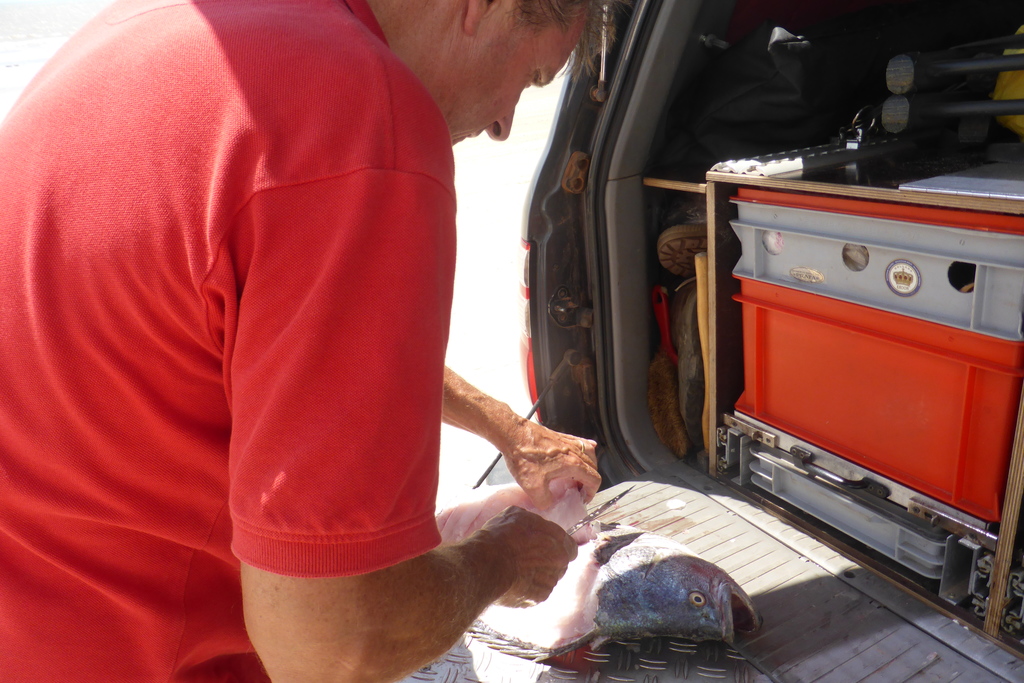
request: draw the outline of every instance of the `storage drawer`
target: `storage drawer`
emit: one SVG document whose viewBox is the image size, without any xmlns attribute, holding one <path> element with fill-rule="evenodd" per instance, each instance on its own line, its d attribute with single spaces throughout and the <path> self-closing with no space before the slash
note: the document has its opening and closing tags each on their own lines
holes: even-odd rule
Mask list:
<svg viewBox="0 0 1024 683">
<path fill-rule="evenodd" d="M 1009 341 L 741 277 L 741 291 L 735 298 L 742 304 L 744 388 L 735 409 L 985 521 L 996 521 L 999 517 L 1024 369 L 1024 343 Z"/>
<path fill-rule="evenodd" d="M 739 216 L 731 223 L 742 244 L 742 255 L 733 274 L 1016 341 L 1023 340 L 1022 315 L 1024 308 L 1024 234 L 1024 218 L 920 208 L 850 200 L 826 200 L 798 195 L 748 190 L 740 192 L 734 200 Z"/>
<path fill-rule="evenodd" d="M 895 508 L 887 513 L 879 509 L 883 504 L 873 508 L 856 499 L 821 484 L 788 466 L 785 460 L 776 456 L 774 450 L 759 444 L 750 444 L 748 465 L 752 483 L 768 491 L 927 578 L 942 579 L 947 559 L 947 549 L 950 534 L 932 527 L 922 520 L 915 519 Z"/>
</svg>

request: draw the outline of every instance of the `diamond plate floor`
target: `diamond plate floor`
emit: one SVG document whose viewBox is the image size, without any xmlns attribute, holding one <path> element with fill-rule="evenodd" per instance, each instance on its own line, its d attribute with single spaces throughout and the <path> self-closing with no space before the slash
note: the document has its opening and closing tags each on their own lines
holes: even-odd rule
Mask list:
<svg viewBox="0 0 1024 683">
<path fill-rule="evenodd" d="M 550 662 L 538 663 L 503 654 L 467 636 L 441 660 L 409 676 L 402 683 L 614 683 L 675 683 L 687 681 L 720 681 L 728 683 L 769 683 L 772 679 L 760 672 L 734 649 L 721 642 L 698 643 L 678 639 L 660 638 L 628 643 L 615 641 L 595 651 L 584 649 Z"/>
</svg>

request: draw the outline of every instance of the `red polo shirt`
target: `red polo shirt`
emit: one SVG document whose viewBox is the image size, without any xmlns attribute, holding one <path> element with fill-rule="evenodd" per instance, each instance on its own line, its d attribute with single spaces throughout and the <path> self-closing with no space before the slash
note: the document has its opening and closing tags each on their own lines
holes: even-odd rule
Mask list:
<svg viewBox="0 0 1024 683">
<path fill-rule="evenodd" d="M 243 629 L 238 560 L 273 572 L 309 578 L 370 572 L 425 552 L 439 541 L 433 517 L 445 351 L 454 267 L 453 159 L 444 118 L 420 82 L 387 48 L 382 32 L 363 0 L 119 0 L 68 42 L 26 90 L 0 129 L 0 376 L 0 677 L 6 682 L 264 681 Z"/>
</svg>

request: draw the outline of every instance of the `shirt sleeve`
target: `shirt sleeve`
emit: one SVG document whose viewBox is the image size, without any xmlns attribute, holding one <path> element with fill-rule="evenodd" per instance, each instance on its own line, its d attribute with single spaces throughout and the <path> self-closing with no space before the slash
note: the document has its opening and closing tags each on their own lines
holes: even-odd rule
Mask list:
<svg viewBox="0 0 1024 683">
<path fill-rule="evenodd" d="M 455 251 L 455 201 L 449 189 L 427 175 L 389 170 L 361 170 L 348 175 L 259 192 L 238 216 L 236 241 L 228 245 L 239 290 L 237 328 L 225 351 L 228 397 L 232 412 L 229 503 L 233 521 L 233 552 L 245 563 L 275 573 L 303 577 L 345 576 L 376 570 L 429 551 L 439 540 L 433 514 L 437 484 L 444 358 L 449 326 Z"/>
</svg>

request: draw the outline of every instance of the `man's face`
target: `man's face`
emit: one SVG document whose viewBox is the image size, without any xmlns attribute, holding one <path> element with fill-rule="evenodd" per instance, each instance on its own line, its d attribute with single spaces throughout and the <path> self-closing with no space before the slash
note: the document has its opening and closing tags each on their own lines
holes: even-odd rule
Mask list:
<svg viewBox="0 0 1024 683">
<path fill-rule="evenodd" d="M 467 65 L 464 72 L 467 76 L 454 96 L 454 105 L 447 117 L 454 144 L 466 138 L 475 136 L 486 130 L 492 139 L 504 141 L 509 135 L 516 106 L 523 90 L 531 85 L 540 86 L 548 84 L 565 65 L 582 33 L 584 22 L 582 16 L 567 32 L 554 25 L 541 28 L 515 25 L 510 18 L 501 31 L 489 27 L 491 33 L 483 35 L 477 58 Z"/>
</svg>

